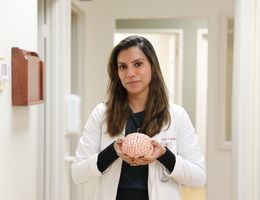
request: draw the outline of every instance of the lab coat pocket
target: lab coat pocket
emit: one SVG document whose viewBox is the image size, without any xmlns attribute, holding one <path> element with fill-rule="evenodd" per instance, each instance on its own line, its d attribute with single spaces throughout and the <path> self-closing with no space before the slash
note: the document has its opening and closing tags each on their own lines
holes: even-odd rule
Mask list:
<svg viewBox="0 0 260 200">
<path fill-rule="evenodd" d="M 159 177 L 159 182 L 161 183 L 165 183 L 169 182 L 169 173 L 167 173 L 165 166 L 161 166 L 160 168 Z"/>
</svg>

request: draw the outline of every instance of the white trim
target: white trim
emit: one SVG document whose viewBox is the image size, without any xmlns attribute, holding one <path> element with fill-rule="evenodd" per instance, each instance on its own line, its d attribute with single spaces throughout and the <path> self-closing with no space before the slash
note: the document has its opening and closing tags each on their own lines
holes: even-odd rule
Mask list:
<svg viewBox="0 0 260 200">
<path fill-rule="evenodd" d="M 75 55 L 75 63 L 71 63 L 71 67 L 75 67 L 76 68 L 74 76 L 78 78 L 72 83 L 77 88 L 73 88 L 76 90 L 74 91 L 70 91 L 80 96 L 81 102 L 84 102 L 84 82 L 85 76 L 84 78 L 84 73 L 85 61 L 84 63 L 85 51 L 86 47 L 84 46 L 85 42 L 85 27 L 86 29 L 85 16 L 86 12 L 79 7 L 79 3 L 74 3 L 78 1 L 72 0 L 71 9 L 71 11 L 75 13 L 77 15 L 76 24 L 76 44 L 75 46 L 71 46 L 71 52 L 75 52 L 74 57 Z M 81 113 L 80 131 L 83 127 L 83 118 Z M 84 103 L 82 103 L 81 106 L 81 110 L 84 110 Z M 72 21 L 71 24 L 73 23 Z M 73 81 L 72 79 L 71 82 Z"/>
<path fill-rule="evenodd" d="M 37 199 L 40 200 L 45 200 L 45 105 L 43 104 L 38 106 L 38 133 L 37 154 Z M 45 61 L 44 57 L 45 57 L 44 53 L 45 47 L 44 43 L 45 39 L 43 32 L 44 20 L 45 11 L 44 6 L 44 1 L 46 0 L 38 0 L 38 52 L 42 60 Z"/>
<path fill-rule="evenodd" d="M 256 141 L 259 140 L 259 100 L 259 74 L 259 53 L 259 47 L 255 46 L 259 44 L 259 31 L 257 34 L 256 30 L 259 30 L 259 26 L 257 17 L 256 3 L 259 10 L 259 0 L 237 0 L 236 3 L 235 43 L 233 81 L 234 88 L 233 97 L 233 147 L 232 151 L 233 155 L 233 164 L 234 168 L 233 173 L 233 200 L 243 200 L 247 199 L 254 200 L 259 200 L 259 171 L 257 163 L 259 153 L 257 148 Z"/>
<path fill-rule="evenodd" d="M 76 61 L 75 65 L 77 68 L 77 72 L 76 76 L 78 77 L 77 81 L 78 82 L 73 84 L 77 85 L 77 88 L 74 88 L 77 90 L 77 94 L 81 96 L 82 99 L 83 93 L 83 84 L 82 84 L 84 77 L 83 69 L 84 63 L 84 56 L 85 48 L 83 44 L 84 44 L 85 27 L 84 18 L 85 12 L 76 4 L 75 4 L 73 0 L 71 6 L 73 12 L 77 15 L 76 27 L 76 39 L 77 37 L 76 49 L 71 49 L 72 52 L 77 52 L 75 53 Z"/>
<path fill-rule="evenodd" d="M 51 85 L 51 79 L 52 75 L 50 71 L 51 67 L 51 61 L 52 57 L 51 48 L 51 7 L 52 0 L 45 0 L 45 9 L 46 15 L 45 17 L 46 19 L 44 27 L 49 26 L 48 31 L 49 29 L 48 33 L 45 31 L 43 31 L 47 34 L 44 34 L 46 38 L 45 39 L 44 49 L 45 49 L 45 81 L 45 125 L 44 123 L 45 129 L 45 147 L 44 151 L 45 157 L 45 193 L 44 200 L 51 200 L 51 186 L 52 188 L 51 179 L 51 153 L 52 155 L 51 148 L 51 136 L 52 134 L 51 129 L 52 119 L 53 117 L 51 113 L 52 107 L 51 100 L 49 97 L 51 96 L 48 84 Z"/>
<path fill-rule="evenodd" d="M 64 159 L 66 149 L 65 142 L 65 118 L 64 114 L 65 102 L 65 97 L 68 93 L 68 82 L 70 79 L 69 73 L 70 61 L 70 16 L 71 4 L 69 0 L 63 1 L 49 0 L 50 2 L 48 6 L 50 19 L 50 29 L 51 41 L 49 41 L 50 49 L 48 48 L 46 52 L 49 58 L 46 73 L 46 150 L 46 200 L 52 200 L 61 199 L 65 200 L 69 199 L 68 178 L 66 166 Z"/>
<path fill-rule="evenodd" d="M 86 25 L 85 20 L 85 11 L 80 8 L 80 4 L 76 1 L 72 0 L 71 5 L 71 12 L 75 13 L 75 18 L 72 17 L 71 25 L 71 31 L 76 31 L 71 34 L 71 43 L 74 42 L 76 43 L 71 45 L 71 72 L 73 72 L 71 75 L 71 83 L 69 83 L 73 85 L 73 91 L 70 92 L 79 95 L 82 102 L 84 102 L 84 93 L 83 89 L 84 83 L 84 65 L 85 49 L 86 47 L 82 44 L 85 44 L 85 31 Z M 74 157 L 76 149 L 80 135 L 81 130 L 78 134 L 71 134 L 66 136 L 69 150 L 67 154 L 64 158 L 68 166 L 70 166 L 75 157 Z M 71 177 L 70 172 L 68 175 L 70 178 L 70 200 L 80 200 L 84 199 L 84 187 L 81 185 L 76 185 L 73 181 Z M 82 130 L 83 126 L 83 118 L 81 112 L 81 119 L 80 123 L 81 125 L 79 129 Z M 85 103 L 81 103 L 81 110 L 84 110 L 84 104 Z M 74 40 L 73 40 L 72 36 L 75 36 Z"/>
<path fill-rule="evenodd" d="M 45 79 L 44 104 L 38 106 L 38 132 L 37 157 L 38 155 L 37 162 L 38 166 L 37 171 L 38 176 L 37 177 L 38 188 L 37 195 L 37 200 L 46 200 L 49 195 L 48 191 L 48 187 L 49 178 L 48 169 L 49 161 L 47 156 L 48 148 L 48 144 L 47 140 L 48 136 L 48 127 L 46 123 L 47 114 L 46 116 L 47 105 L 45 105 L 49 104 L 48 97 L 47 99 L 48 93 L 47 95 L 46 85 L 49 80 L 49 76 L 47 76 L 49 66 L 50 56 L 50 31 L 49 27 L 50 21 L 50 10 L 47 9 L 48 6 L 50 6 L 50 0 L 38 0 L 38 51 L 40 56 L 44 63 L 45 71 L 44 69 L 45 75 Z"/>
<path fill-rule="evenodd" d="M 228 19 L 233 18 L 234 18 L 234 14 L 231 12 L 224 12 L 220 14 L 220 45 L 219 52 L 220 58 L 219 73 L 220 71 L 219 78 L 220 76 L 219 85 L 219 116 L 219 127 L 218 140 L 219 148 L 223 150 L 231 150 L 232 144 L 232 138 L 231 141 L 230 141 L 226 139 L 227 132 L 226 128 L 227 124 L 226 125 L 227 119 L 226 111 L 227 109 L 227 103 L 226 99 L 227 95 L 227 66 L 227 34 L 228 32 L 227 27 L 227 23 Z"/>
<path fill-rule="evenodd" d="M 255 10 L 255 39 L 254 37 L 255 42 L 255 46 L 254 53 L 255 57 L 254 64 L 255 68 L 254 77 L 255 82 L 254 89 L 254 126 L 255 140 L 254 147 L 255 145 L 254 172 L 255 176 L 254 185 L 254 189 L 255 193 L 254 196 L 254 200 L 259 200 L 260 198 L 260 148 L 259 143 L 260 145 L 260 122 L 259 124 L 260 118 L 260 66 L 260 15 L 260 0 L 255 0 L 255 6 L 254 4 Z"/>
<path fill-rule="evenodd" d="M 183 69 L 182 65 L 183 61 L 183 32 L 181 31 L 178 33 L 173 33 L 170 39 L 168 47 L 169 55 L 170 57 L 168 62 L 169 80 L 170 85 L 168 87 L 169 93 L 169 97 L 170 101 L 172 99 L 174 104 L 175 103 L 181 105 L 182 105 L 182 82 L 183 78 L 182 75 Z M 173 92 L 173 93 L 170 92 L 174 91 Z"/>
<path fill-rule="evenodd" d="M 179 38 L 179 42 L 178 47 L 177 46 L 179 56 L 177 57 L 179 58 L 177 68 L 175 70 L 175 78 L 177 86 L 177 96 L 176 103 L 180 105 L 183 105 L 183 30 L 179 29 L 175 29 L 175 34 L 177 34 Z"/>
<path fill-rule="evenodd" d="M 202 151 L 205 158 L 207 157 L 207 149 L 206 151 L 207 143 L 207 90 L 208 80 L 207 81 L 208 72 L 208 29 L 198 29 L 197 32 L 197 54 L 196 75 L 196 127 L 196 131 L 198 135 L 201 146 Z"/>
</svg>

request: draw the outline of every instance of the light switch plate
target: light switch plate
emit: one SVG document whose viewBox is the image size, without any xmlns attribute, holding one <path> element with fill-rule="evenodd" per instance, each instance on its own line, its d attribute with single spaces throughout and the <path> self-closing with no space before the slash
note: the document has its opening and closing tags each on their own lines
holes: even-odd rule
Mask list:
<svg viewBox="0 0 260 200">
<path fill-rule="evenodd" d="M 9 70 L 8 66 L 3 57 L 0 56 L 0 82 L 7 82 L 10 74 L 10 68 Z"/>
</svg>

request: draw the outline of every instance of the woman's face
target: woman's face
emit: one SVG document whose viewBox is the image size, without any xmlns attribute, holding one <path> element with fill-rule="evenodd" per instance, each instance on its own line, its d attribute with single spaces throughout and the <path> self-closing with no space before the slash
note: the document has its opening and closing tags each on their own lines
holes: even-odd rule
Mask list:
<svg viewBox="0 0 260 200">
<path fill-rule="evenodd" d="M 137 96 L 135 95 L 141 96 L 146 98 L 148 96 L 149 88 L 149 84 L 151 80 L 151 66 L 147 58 L 143 52 L 137 47 L 130 47 L 129 49 L 123 50 L 119 53 L 117 58 L 118 68 L 118 74 L 120 79 L 123 86 L 127 91 L 129 96 Z"/>
</svg>

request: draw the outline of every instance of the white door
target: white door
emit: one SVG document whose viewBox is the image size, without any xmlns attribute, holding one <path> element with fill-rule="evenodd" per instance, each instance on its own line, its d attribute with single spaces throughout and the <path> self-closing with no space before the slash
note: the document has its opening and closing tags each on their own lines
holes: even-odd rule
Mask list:
<svg viewBox="0 0 260 200">
<path fill-rule="evenodd" d="M 72 93 L 80 95 L 81 87 L 81 80 L 80 76 L 81 72 L 79 66 L 82 66 L 81 59 L 81 39 L 84 34 L 80 34 L 83 29 L 82 20 L 83 13 L 70 1 L 38 0 L 39 9 L 39 34 L 39 52 L 45 63 L 45 102 L 44 106 L 40 107 L 39 126 L 39 143 L 38 152 L 39 157 L 38 200 L 81 200 L 81 195 L 80 187 L 76 187 L 71 180 L 70 169 L 70 165 L 73 158 L 75 146 L 79 136 L 75 133 L 68 133 L 67 111 L 66 97 Z"/>
<path fill-rule="evenodd" d="M 82 99 L 83 94 L 82 90 L 83 86 L 83 79 L 82 74 L 84 64 L 83 63 L 83 59 L 84 49 L 83 45 L 84 35 L 83 11 L 78 8 L 75 4 L 72 4 L 71 11 L 71 63 L 70 92 L 72 95 L 76 95 L 81 101 L 81 105 L 80 110 L 83 110 L 83 97 Z M 69 159 L 66 159 L 69 164 L 70 165 L 73 160 L 75 155 L 75 151 L 81 134 L 83 122 L 81 120 L 83 119 L 81 111 L 80 115 L 79 124 L 78 130 L 72 133 L 67 134 L 67 145 L 69 155 L 66 157 Z M 74 183 L 71 177 L 70 182 L 71 200 L 80 200 L 84 199 L 83 186 L 74 184 Z M 70 171 L 69 174 L 70 177 Z"/>
</svg>

